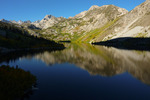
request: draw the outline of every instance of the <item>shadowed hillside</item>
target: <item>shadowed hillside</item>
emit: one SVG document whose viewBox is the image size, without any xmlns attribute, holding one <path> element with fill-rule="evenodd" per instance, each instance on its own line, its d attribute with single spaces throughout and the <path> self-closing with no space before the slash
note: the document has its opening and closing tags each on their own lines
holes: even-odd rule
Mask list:
<svg viewBox="0 0 150 100">
<path fill-rule="evenodd" d="M 45 40 L 44 38 L 33 36 L 30 35 L 27 30 L 23 29 L 20 27 L 15 26 L 15 24 L 5 23 L 0 21 L 0 50 L 3 50 L 4 48 L 11 49 L 20 49 L 35 48 L 45 48 L 58 49 L 63 48 L 65 47 L 61 44 L 56 43 L 56 42 L 48 40 Z M 6 51 L 5 49 L 4 51 Z"/>
<path fill-rule="evenodd" d="M 101 45 L 111 47 L 115 47 L 121 49 L 136 50 L 143 50 L 150 51 L 150 38 L 137 38 L 126 37 L 122 38 L 118 38 L 106 41 L 99 42 L 93 43 L 91 44 L 97 45 Z"/>
</svg>

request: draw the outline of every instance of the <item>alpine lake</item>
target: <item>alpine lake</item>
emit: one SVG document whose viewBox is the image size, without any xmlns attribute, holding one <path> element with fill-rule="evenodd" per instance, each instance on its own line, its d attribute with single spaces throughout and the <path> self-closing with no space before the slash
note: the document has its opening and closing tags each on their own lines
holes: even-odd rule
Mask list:
<svg viewBox="0 0 150 100">
<path fill-rule="evenodd" d="M 150 51 L 128 50 L 123 49 L 119 49 L 112 47 L 101 46 L 88 44 L 78 44 L 64 43 L 66 48 L 64 50 L 56 51 L 50 51 L 46 50 L 46 51 L 19 53 L 20 52 L 10 53 L 1 57 L 0 61 L 0 65 L 18 66 L 20 68 L 26 71 L 28 71 L 32 74 L 37 77 L 37 85 L 29 96 L 23 98 L 23 100 L 150 100 Z M 15 88 L 14 91 L 15 93 Z"/>
</svg>

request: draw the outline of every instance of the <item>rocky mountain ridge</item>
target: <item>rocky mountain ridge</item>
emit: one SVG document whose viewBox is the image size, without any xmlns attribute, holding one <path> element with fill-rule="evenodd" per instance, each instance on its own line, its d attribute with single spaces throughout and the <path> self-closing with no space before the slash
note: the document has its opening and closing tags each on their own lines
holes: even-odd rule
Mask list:
<svg viewBox="0 0 150 100">
<path fill-rule="evenodd" d="M 20 25 L 24 23 L 31 23 L 29 24 L 33 23 L 29 20 L 25 21 L 19 20 L 20 21 L 11 20 L 1 19 L 0 21 L 2 22 L 9 23 L 20 24 Z"/>
<path fill-rule="evenodd" d="M 44 30 L 40 32 L 42 35 L 48 39 L 53 39 L 57 41 L 58 40 L 74 40 L 81 41 L 76 39 L 79 39 L 77 38 L 83 35 L 92 30 L 97 29 L 102 27 L 108 23 L 115 20 L 117 18 L 123 16 L 123 15 L 128 13 L 128 11 L 122 8 L 116 7 L 118 6 L 110 5 L 105 5 L 100 7 L 95 5 L 88 10 L 80 13 L 73 17 L 69 17 L 68 19 L 61 17 L 59 17 L 57 18 L 51 15 L 48 15 L 38 23 L 34 23 L 35 26 L 43 29 Z M 57 38 L 52 38 L 52 37 L 56 37 Z M 85 37 L 88 38 L 90 37 Z"/>
<path fill-rule="evenodd" d="M 33 24 L 37 27 L 44 29 L 46 29 L 53 26 L 53 25 L 58 23 L 60 20 L 64 19 L 66 18 L 60 17 L 57 18 L 51 15 L 47 15 L 44 17 L 45 18 L 38 22 L 33 22 Z"/>
<path fill-rule="evenodd" d="M 149 21 L 150 15 L 150 0 L 146 0 L 145 2 L 136 7 L 132 10 L 129 13 L 126 9 L 122 8 L 112 5 L 105 5 L 100 7 L 96 5 L 92 6 L 89 10 L 81 12 L 81 13 L 73 17 L 70 17 L 67 19 L 63 17 L 55 17 L 51 15 L 47 15 L 40 21 L 32 22 L 28 21 L 22 22 L 17 22 L 22 25 L 31 31 L 32 34 L 36 35 L 36 33 L 41 35 L 38 35 L 47 39 L 58 41 L 64 41 L 69 40 L 77 42 L 88 42 L 90 43 L 95 42 L 104 41 L 120 37 L 150 37 L 150 19 Z M 15 21 L 12 23 L 16 23 Z"/>
</svg>

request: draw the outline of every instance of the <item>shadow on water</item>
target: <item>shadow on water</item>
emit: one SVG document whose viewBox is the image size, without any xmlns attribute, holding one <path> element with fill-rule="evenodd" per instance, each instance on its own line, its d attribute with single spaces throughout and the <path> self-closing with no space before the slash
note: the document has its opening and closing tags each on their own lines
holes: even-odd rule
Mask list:
<svg viewBox="0 0 150 100">
<path fill-rule="evenodd" d="M 100 45 L 104 46 L 113 47 L 120 49 L 135 50 L 139 50 L 150 51 L 150 38 L 134 38 L 128 37 L 124 37 L 122 38 L 118 38 L 106 41 L 93 43 L 95 45 Z"/>
<path fill-rule="evenodd" d="M 14 61 L 21 57 L 25 57 L 29 55 L 31 56 L 35 56 L 34 55 L 42 53 L 46 51 L 51 52 L 56 51 L 58 50 L 51 50 L 47 49 L 49 50 L 42 49 L 44 50 L 40 49 L 35 49 L 31 50 L 26 50 L 28 51 L 25 50 L 17 51 L 6 53 L 0 53 L 0 63 L 5 62 L 9 63 L 7 62 L 12 61 Z"/>
</svg>

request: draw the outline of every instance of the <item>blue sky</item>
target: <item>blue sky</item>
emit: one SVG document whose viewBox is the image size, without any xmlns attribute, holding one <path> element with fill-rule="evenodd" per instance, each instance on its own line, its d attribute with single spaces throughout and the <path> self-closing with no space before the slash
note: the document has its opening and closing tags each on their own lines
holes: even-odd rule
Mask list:
<svg viewBox="0 0 150 100">
<path fill-rule="evenodd" d="M 10 20 L 17 20 L 15 21 L 21 20 L 26 21 L 24 20 L 29 20 L 34 21 L 43 19 L 45 16 L 46 15 L 50 14 L 55 16 L 58 17 L 62 16 L 67 18 L 70 16 L 74 16 L 79 13 L 83 11 L 87 10 L 93 5 L 97 5 L 99 6 L 113 4 L 122 8 L 124 8 L 130 11 L 131 10 L 136 6 L 140 4 L 146 0 L 0 0 L 0 5 L 1 3 L 0 10 L 0 19 L 5 18 L 3 19 Z"/>
</svg>

